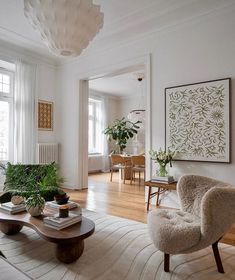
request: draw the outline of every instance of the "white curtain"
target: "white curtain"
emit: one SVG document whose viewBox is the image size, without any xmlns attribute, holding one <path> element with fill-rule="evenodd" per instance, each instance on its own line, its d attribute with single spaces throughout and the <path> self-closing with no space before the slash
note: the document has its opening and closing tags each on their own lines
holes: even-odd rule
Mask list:
<svg viewBox="0 0 235 280">
<path fill-rule="evenodd" d="M 36 139 L 37 135 L 36 124 L 36 106 L 35 106 L 37 98 L 36 97 L 36 65 L 28 64 L 21 61 L 17 61 L 16 64 L 15 80 L 14 111 L 14 163 L 19 163 L 30 164 L 35 163 L 36 149 Z"/>
<path fill-rule="evenodd" d="M 103 172 L 106 172 L 110 170 L 109 151 L 108 143 L 106 135 L 105 136 L 102 132 L 102 152 L 103 156 L 102 169 Z M 109 106 L 108 97 L 104 96 L 101 99 L 101 103 L 102 121 L 102 131 L 107 127 L 108 123 L 107 116 L 108 118 L 108 110 Z"/>
</svg>

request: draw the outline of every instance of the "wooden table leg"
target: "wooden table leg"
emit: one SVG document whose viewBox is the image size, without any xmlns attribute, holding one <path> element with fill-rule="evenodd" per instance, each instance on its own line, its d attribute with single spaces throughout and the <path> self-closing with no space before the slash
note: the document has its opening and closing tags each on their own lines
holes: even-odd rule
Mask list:
<svg viewBox="0 0 235 280">
<path fill-rule="evenodd" d="M 19 232 L 21 231 L 19 230 L 21 230 L 23 226 L 22 225 L 10 224 L 4 223 L 0 223 L 0 229 L 4 234 L 9 235 L 13 235 Z"/>
<path fill-rule="evenodd" d="M 159 206 L 159 200 L 160 192 L 161 188 L 159 187 L 158 186 L 158 190 L 157 193 L 158 191 L 156 201 L 156 206 Z"/>
<path fill-rule="evenodd" d="M 147 211 L 149 211 L 149 207 L 151 194 L 151 186 L 149 186 L 148 196 L 147 205 Z"/>
<path fill-rule="evenodd" d="M 64 263 L 71 263 L 75 261 L 82 255 L 84 248 L 84 240 L 79 240 L 79 241 L 72 243 L 66 243 L 56 244 L 56 256 L 58 260 Z"/>
</svg>

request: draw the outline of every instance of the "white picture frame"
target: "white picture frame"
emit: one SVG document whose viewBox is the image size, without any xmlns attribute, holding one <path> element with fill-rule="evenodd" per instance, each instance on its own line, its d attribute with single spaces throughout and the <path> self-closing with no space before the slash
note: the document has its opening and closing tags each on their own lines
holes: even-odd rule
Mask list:
<svg viewBox="0 0 235 280">
<path fill-rule="evenodd" d="M 231 78 L 220 79 L 196 83 L 192 84 L 188 84 L 165 88 L 165 147 L 177 152 L 176 153 L 175 160 L 231 163 L 231 156 L 230 147 L 231 143 L 230 114 L 230 104 Z"/>
</svg>

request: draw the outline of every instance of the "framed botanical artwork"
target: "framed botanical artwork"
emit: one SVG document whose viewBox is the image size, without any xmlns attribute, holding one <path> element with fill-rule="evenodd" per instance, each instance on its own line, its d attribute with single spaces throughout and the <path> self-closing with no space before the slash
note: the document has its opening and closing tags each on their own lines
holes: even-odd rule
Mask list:
<svg viewBox="0 0 235 280">
<path fill-rule="evenodd" d="M 191 84 L 187 84 L 173 87 L 165 88 L 165 146 L 177 152 L 175 158 L 177 160 L 200 161 L 213 162 L 230 163 L 231 159 L 230 150 L 231 137 L 230 133 L 230 102 L 231 78 L 222 79 Z"/>
<path fill-rule="evenodd" d="M 44 100 L 39 100 L 38 103 L 38 129 L 41 130 L 53 130 L 53 102 L 43 101 Z"/>
</svg>

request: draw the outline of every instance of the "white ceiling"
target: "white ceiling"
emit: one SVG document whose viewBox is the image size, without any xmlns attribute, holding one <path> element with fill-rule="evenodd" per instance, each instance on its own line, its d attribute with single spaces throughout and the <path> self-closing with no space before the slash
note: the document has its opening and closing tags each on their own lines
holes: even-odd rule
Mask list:
<svg viewBox="0 0 235 280">
<path fill-rule="evenodd" d="M 137 73 L 144 73 L 144 70 L 141 71 L 128 73 L 127 73 L 116 76 L 107 77 L 96 79 L 89 81 L 89 88 L 96 91 L 110 95 L 121 97 L 124 97 L 134 95 L 139 95 L 143 94 L 145 80 L 144 78 L 141 82 L 137 80 Z"/>
<path fill-rule="evenodd" d="M 104 13 L 104 27 L 90 44 L 85 52 L 86 53 L 93 49 L 99 50 L 104 48 L 110 47 L 117 42 L 122 43 L 128 40 L 133 39 L 144 34 L 159 30 L 198 16 L 206 14 L 230 5 L 234 4 L 234 0 L 93 0 L 94 4 L 101 4 L 101 9 Z M 23 0 L 0 0 L 0 40 L 8 42 L 52 59 L 60 61 L 57 57 L 50 53 L 43 43 L 38 33 L 32 28 L 24 17 L 23 8 Z"/>
</svg>

